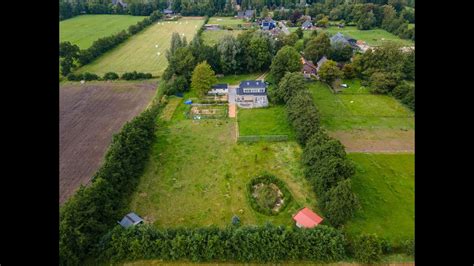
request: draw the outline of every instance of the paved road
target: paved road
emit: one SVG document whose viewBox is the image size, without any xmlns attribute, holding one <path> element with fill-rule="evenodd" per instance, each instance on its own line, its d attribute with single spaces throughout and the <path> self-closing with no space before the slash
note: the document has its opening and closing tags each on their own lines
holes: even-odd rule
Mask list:
<svg viewBox="0 0 474 266">
<path fill-rule="evenodd" d="M 290 33 L 290 32 L 284 23 L 280 22 L 278 22 L 280 27 L 281 27 L 282 31 L 287 35 L 291 34 Z"/>
</svg>

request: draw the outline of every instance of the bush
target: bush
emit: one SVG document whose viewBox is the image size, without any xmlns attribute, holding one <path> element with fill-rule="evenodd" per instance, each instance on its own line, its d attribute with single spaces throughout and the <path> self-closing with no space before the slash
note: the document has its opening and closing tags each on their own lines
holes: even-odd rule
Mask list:
<svg viewBox="0 0 474 266">
<path fill-rule="evenodd" d="M 128 80 L 137 80 L 146 79 L 150 79 L 152 78 L 152 74 L 150 73 L 145 73 L 134 71 L 132 72 L 127 72 L 123 74 L 122 73 L 121 79 Z"/>
<path fill-rule="evenodd" d="M 286 104 L 286 109 L 289 121 L 294 129 L 296 134 L 296 138 L 300 144 L 305 145 L 308 139 L 313 135 L 319 130 L 319 113 L 315 106 L 311 95 L 308 90 L 303 90 L 297 92 L 290 98 Z"/>
<path fill-rule="evenodd" d="M 92 73 L 86 72 L 84 73 L 83 74 L 83 79 L 87 81 L 95 80 L 99 80 L 101 78 L 97 75 Z"/>
<path fill-rule="evenodd" d="M 95 253 L 101 260 L 116 262 L 127 260 L 153 259 L 170 260 L 190 260 L 194 262 L 219 261 L 254 262 L 278 262 L 291 260 L 329 262 L 339 261 L 345 257 L 344 242 L 344 236 L 336 229 L 322 225 L 316 227 L 312 229 L 296 230 L 290 227 L 277 227 L 269 224 L 265 227 L 246 226 L 236 227 L 232 226 L 222 229 L 211 227 L 198 228 L 160 229 L 147 225 L 131 227 L 127 229 L 117 226 L 100 241 Z"/>
<path fill-rule="evenodd" d="M 77 75 L 73 73 L 70 73 L 67 77 L 68 80 L 71 81 L 80 81 L 84 79 L 83 75 L 81 74 L 77 74 Z"/>
<path fill-rule="evenodd" d="M 355 257 L 359 262 L 366 263 L 372 263 L 379 262 L 381 258 L 382 252 L 382 245 L 380 239 L 374 234 L 361 234 L 356 240 L 354 244 Z"/>
<path fill-rule="evenodd" d="M 324 207 L 326 218 L 330 223 L 336 227 L 340 227 L 342 225 L 348 220 L 353 217 L 354 213 L 360 206 L 357 198 L 355 194 L 353 193 L 350 179 L 346 179 L 338 182 L 336 186 L 332 188 L 324 194 L 324 197 L 327 201 Z"/>
<path fill-rule="evenodd" d="M 107 73 L 103 76 L 103 80 L 115 80 L 119 79 L 119 75 L 117 73 L 113 72 L 109 72 Z"/>
<path fill-rule="evenodd" d="M 403 241 L 401 246 L 404 253 L 410 256 L 415 256 L 415 240 L 413 239 L 409 239 L 411 240 L 407 240 Z"/>
</svg>

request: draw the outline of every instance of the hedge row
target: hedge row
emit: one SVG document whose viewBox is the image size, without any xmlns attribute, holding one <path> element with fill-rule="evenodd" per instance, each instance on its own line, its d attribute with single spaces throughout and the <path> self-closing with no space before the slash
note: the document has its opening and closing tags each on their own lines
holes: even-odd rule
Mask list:
<svg viewBox="0 0 474 266">
<path fill-rule="evenodd" d="M 121 131 L 113 136 L 112 142 L 106 154 L 104 163 L 93 177 L 91 185 L 87 187 L 82 186 L 60 209 L 60 265 L 78 265 L 89 255 L 91 250 L 105 233 L 110 230 L 125 213 L 129 202 L 129 195 L 133 192 L 143 171 L 154 136 L 155 126 L 155 119 L 159 110 L 159 106 L 155 105 L 124 125 Z"/>
<path fill-rule="evenodd" d="M 330 138 L 320 127 L 320 120 L 319 113 L 315 105 L 311 94 L 304 83 L 301 83 L 302 88 L 293 88 L 293 93 L 286 93 L 290 96 L 285 99 L 288 118 L 295 131 L 298 142 L 304 146 L 304 150 L 302 156 L 302 160 L 305 167 L 305 175 L 313 187 L 313 189 L 318 196 L 318 204 L 324 213 L 327 221 L 332 225 L 337 227 L 342 225 L 353 216 L 353 214 L 359 205 L 356 197 L 352 190 L 349 178 L 355 173 L 354 167 L 346 157 L 344 146 L 337 140 Z M 285 84 L 285 80 L 295 75 L 303 75 L 300 73 L 291 73 L 287 72 L 279 85 L 279 90 L 283 91 L 289 87 Z"/>
<path fill-rule="evenodd" d="M 312 229 L 303 230 L 291 227 L 278 227 L 268 224 L 260 227 L 251 226 L 239 227 L 232 226 L 222 229 L 214 227 L 195 228 L 159 229 L 147 225 L 131 227 L 127 229 L 117 226 L 101 240 L 96 251 L 97 257 L 104 261 L 128 261 L 144 259 L 161 259 L 166 261 L 181 260 L 190 260 L 194 262 L 215 261 L 251 262 L 275 262 L 291 260 L 329 262 L 339 261 L 345 257 L 344 244 L 345 240 L 343 235 L 336 229 L 322 225 Z"/>
<path fill-rule="evenodd" d="M 244 136 L 239 136 L 238 138 L 238 142 L 241 143 L 252 143 L 262 141 L 275 142 L 286 141 L 289 139 L 288 135 L 246 135 Z"/>
<path fill-rule="evenodd" d="M 87 72 L 79 74 L 70 73 L 66 78 L 70 81 L 79 81 L 84 80 L 88 81 L 95 80 L 115 80 L 119 79 L 126 80 L 134 80 L 149 79 L 153 78 L 152 74 L 150 73 L 145 73 L 133 71 L 134 72 L 127 72 L 123 74 L 119 77 L 118 73 L 113 72 L 109 72 L 105 74 L 102 78 L 95 74 Z"/>
<path fill-rule="evenodd" d="M 247 185 L 247 189 L 246 193 L 247 199 L 253 209 L 260 213 L 271 216 L 276 215 L 285 209 L 292 200 L 292 196 L 286 184 L 281 180 L 272 175 L 268 174 L 264 174 L 251 180 Z M 263 207 L 259 205 L 254 197 L 252 196 L 253 186 L 260 183 L 267 184 L 273 183 L 278 186 L 283 195 L 283 205 L 278 212 L 274 212 L 274 211 Z"/>
<path fill-rule="evenodd" d="M 92 61 L 96 58 L 115 47 L 126 40 L 131 36 L 139 32 L 156 21 L 162 17 L 162 14 L 155 10 L 150 16 L 137 23 L 136 25 L 133 25 L 128 28 L 128 32 L 124 31 L 124 30 L 116 34 L 109 36 L 101 38 L 93 42 L 90 48 L 84 50 L 80 50 L 77 60 L 79 61 L 80 65 L 85 65 Z"/>
</svg>

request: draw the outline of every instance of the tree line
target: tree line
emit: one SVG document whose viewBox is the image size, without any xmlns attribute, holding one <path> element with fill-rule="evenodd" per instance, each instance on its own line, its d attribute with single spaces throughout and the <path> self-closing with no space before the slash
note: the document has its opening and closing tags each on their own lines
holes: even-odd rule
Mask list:
<svg viewBox="0 0 474 266">
<path fill-rule="evenodd" d="M 299 54 L 294 47 L 285 46 L 276 55 L 271 66 L 270 76 L 276 85 L 269 95 L 271 101 L 281 104 L 285 104 L 288 119 L 295 131 L 297 141 L 303 146 L 302 162 L 305 167 L 305 175 L 318 197 L 318 204 L 325 215 L 326 220 L 333 226 L 340 227 L 351 218 L 359 206 L 357 198 L 351 187 L 350 179 L 355 173 L 354 167 L 347 157 L 343 145 L 337 140 L 330 138 L 320 127 L 320 118 L 318 109 L 314 104 L 312 96 L 307 87 L 307 83 L 300 71 L 301 66 Z"/>
<path fill-rule="evenodd" d="M 230 225 L 225 228 L 210 227 L 194 228 L 173 228 L 159 229 L 147 225 L 131 227 L 126 229 L 117 226 L 101 239 L 95 253 L 103 261 L 110 261 L 115 262 L 127 260 L 152 259 L 160 259 L 168 261 L 181 260 L 189 260 L 194 262 L 215 261 L 260 262 L 276 262 L 292 260 L 304 261 L 334 262 L 342 260 L 345 256 L 344 242 L 345 238 L 341 232 L 331 227 L 321 225 L 313 229 L 304 230 L 292 227 L 275 226 L 268 224 L 264 226 L 236 226 Z"/>
<path fill-rule="evenodd" d="M 150 73 L 146 73 L 134 71 L 132 72 L 127 72 L 123 73 L 120 77 L 117 73 L 113 72 L 109 72 L 105 73 L 103 77 L 100 77 L 96 74 L 86 72 L 78 74 L 71 73 L 66 77 L 70 81 L 79 81 L 83 80 L 87 81 L 98 80 L 116 80 L 120 79 L 125 80 L 138 80 L 149 79 L 153 78 L 152 74 Z"/>
<path fill-rule="evenodd" d="M 157 10 L 161 11 L 168 6 L 167 1 L 163 0 L 136 1 L 124 0 L 124 2 L 128 4 L 126 8 L 119 4 L 112 4 L 111 0 L 59 0 L 59 17 L 61 21 L 82 14 L 117 14 L 139 16 L 149 16 L 153 11 Z"/>
<path fill-rule="evenodd" d="M 93 42 L 93 43 L 88 49 L 80 49 L 78 46 L 67 41 L 60 43 L 60 71 L 63 76 L 69 75 L 75 67 L 86 65 L 106 52 L 109 51 L 132 36 L 150 25 L 154 22 L 162 18 L 162 14 L 156 11 L 148 17 L 139 22 L 134 25 L 132 25 L 128 28 L 128 32 L 124 30 L 110 36 L 100 38 Z"/>
<path fill-rule="evenodd" d="M 126 212 L 131 194 L 134 190 L 143 171 L 155 134 L 155 119 L 161 107 L 156 104 L 125 124 L 119 133 L 114 135 L 111 143 L 105 156 L 105 160 L 103 164 L 93 177 L 90 186 L 82 186 L 60 209 L 59 247 L 60 265 L 79 265 L 87 257 L 91 255 L 91 251 L 96 245 L 104 234 L 113 228 L 116 223 Z"/>
</svg>

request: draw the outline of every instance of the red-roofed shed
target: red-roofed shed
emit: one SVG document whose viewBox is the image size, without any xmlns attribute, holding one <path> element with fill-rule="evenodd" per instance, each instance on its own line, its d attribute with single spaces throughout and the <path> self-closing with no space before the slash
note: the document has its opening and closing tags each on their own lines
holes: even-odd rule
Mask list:
<svg viewBox="0 0 474 266">
<path fill-rule="evenodd" d="M 305 207 L 301 210 L 295 215 L 294 214 L 293 218 L 296 222 L 296 225 L 301 228 L 301 227 L 308 228 L 312 228 L 316 226 L 321 223 L 323 219 L 311 210 Z"/>
</svg>

